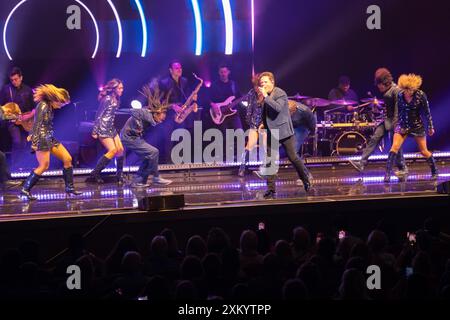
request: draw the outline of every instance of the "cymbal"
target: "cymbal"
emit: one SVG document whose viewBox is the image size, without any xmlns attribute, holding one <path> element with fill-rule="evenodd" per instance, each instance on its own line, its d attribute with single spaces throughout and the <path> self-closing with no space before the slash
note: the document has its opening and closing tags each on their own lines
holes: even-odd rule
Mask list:
<svg viewBox="0 0 450 320">
<path fill-rule="evenodd" d="M 346 106 L 350 105 L 354 105 L 358 104 L 357 101 L 351 100 L 342 99 L 338 100 L 333 100 L 329 102 L 334 105 Z"/>
<path fill-rule="evenodd" d="M 306 98 L 308 99 L 304 99 L 303 103 L 308 106 L 313 107 L 323 107 L 328 106 L 332 103 L 330 101 L 325 99 L 319 98 Z"/>
<path fill-rule="evenodd" d="M 310 98 L 309 96 L 303 96 L 297 93 L 296 95 L 292 96 L 288 96 L 288 99 L 297 100 L 302 100 Z"/>
<path fill-rule="evenodd" d="M 380 99 L 372 98 L 366 98 L 359 100 L 364 103 L 368 103 L 370 102 L 374 104 L 384 104 L 384 100 Z"/>
</svg>

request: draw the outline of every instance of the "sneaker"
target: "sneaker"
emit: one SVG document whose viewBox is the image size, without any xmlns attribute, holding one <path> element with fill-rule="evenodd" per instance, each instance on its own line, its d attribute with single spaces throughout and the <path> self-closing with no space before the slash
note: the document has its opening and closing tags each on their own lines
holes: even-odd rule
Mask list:
<svg viewBox="0 0 450 320">
<path fill-rule="evenodd" d="M 402 167 L 404 168 L 400 168 L 394 172 L 394 175 L 398 177 L 403 177 L 407 175 L 409 171 L 407 166 Z"/>
<path fill-rule="evenodd" d="M 359 161 L 349 160 L 349 162 L 357 171 L 362 172 L 364 170 L 364 166 L 361 161 Z"/>
<path fill-rule="evenodd" d="M 271 190 L 269 190 L 265 192 L 263 196 L 263 198 L 267 200 L 268 199 L 275 199 L 276 197 L 276 192 Z"/>
<path fill-rule="evenodd" d="M 162 178 L 158 176 L 159 177 L 153 177 L 153 183 L 158 184 L 164 185 L 168 185 L 172 183 L 173 181 L 171 180 Z"/>
<path fill-rule="evenodd" d="M 267 179 L 265 178 L 267 177 L 263 175 L 261 171 L 257 170 L 259 171 L 253 171 L 254 174 L 259 178 L 263 180 Z"/>
<path fill-rule="evenodd" d="M 8 180 L 1 184 L 0 182 L 0 186 L 4 188 L 6 190 L 12 189 L 21 186 L 23 183 L 23 181 L 12 180 Z"/>
<path fill-rule="evenodd" d="M 133 182 L 130 186 L 133 188 L 146 188 L 150 186 L 150 185 L 145 183 L 139 182 Z"/>
</svg>

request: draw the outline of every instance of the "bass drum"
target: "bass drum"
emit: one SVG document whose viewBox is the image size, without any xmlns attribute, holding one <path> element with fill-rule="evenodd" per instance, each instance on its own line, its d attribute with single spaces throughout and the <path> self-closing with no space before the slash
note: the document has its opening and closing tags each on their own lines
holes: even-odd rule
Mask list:
<svg viewBox="0 0 450 320">
<path fill-rule="evenodd" d="M 340 135 L 336 137 L 335 144 L 335 154 L 339 156 L 348 155 L 355 155 L 361 153 L 364 148 L 365 148 L 367 141 L 366 137 L 362 133 L 354 131 L 345 132 Z"/>
</svg>

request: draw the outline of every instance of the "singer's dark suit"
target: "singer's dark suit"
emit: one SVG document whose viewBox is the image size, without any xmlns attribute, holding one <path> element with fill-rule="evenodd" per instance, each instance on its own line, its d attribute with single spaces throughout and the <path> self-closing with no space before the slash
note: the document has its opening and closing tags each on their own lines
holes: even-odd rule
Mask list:
<svg viewBox="0 0 450 320">
<path fill-rule="evenodd" d="M 308 171 L 303 162 L 298 156 L 295 149 L 295 138 L 293 125 L 289 111 L 287 94 L 282 89 L 275 87 L 271 93 L 264 99 L 263 112 L 263 123 L 268 132 L 268 157 L 270 158 L 272 152 L 278 152 L 278 150 L 271 150 L 271 137 L 273 136 L 278 139 L 280 143 L 284 148 L 289 160 L 295 168 L 300 179 L 305 183 L 309 184 Z M 267 181 L 269 191 L 275 191 L 275 175 L 269 175 Z M 270 166 L 269 162 L 266 166 Z"/>
</svg>

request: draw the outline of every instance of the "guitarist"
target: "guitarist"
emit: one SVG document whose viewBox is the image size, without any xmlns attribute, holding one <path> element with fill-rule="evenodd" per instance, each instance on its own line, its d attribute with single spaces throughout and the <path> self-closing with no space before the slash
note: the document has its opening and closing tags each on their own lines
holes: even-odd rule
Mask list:
<svg viewBox="0 0 450 320">
<path fill-rule="evenodd" d="M 230 79 L 230 68 L 226 65 L 221 65 L 218 70 L 219 78 L 217 81 L 213 82 L 210 88 L 210 98 L 211 102 L 210 104 L 211 108 L 215 108 L 217 103 L 221 103 L 231 96 L 234 96 L 236 100 L 242 96 L 237 85 L 235 81 Z M 218 126 L 224 132 L 225 129 L 230 128 L 235 129 L 242 128 L 241 120 L 238 113 L 234 115 L 226 118 L 223 123 Z"/>
<path fill-rule="evenodd" d="M 167 141 L 163 141 L 160 147 L 160 153 L 162 162 L 170 162 L 172 141 L 170 141 L 170 136 L 175 129 L 184 128 L 190 131 L 193 137 L 193 132 L 195 116 L 194 114 L 190 114 L 185 121 L 180 124 L 175 121 L 175 113 L 187 100 L 193 90 L 192 90 L 187 78 L 182 76 L 183 70 L 181 62 L 177 60 L 173 60 L 169 65 L 169 76 L 162 79 L 158 83 L 161 94 L 167 97 L 170 93 L 169 103 L 171 106 L 167 113 L 167 120 L 161 124 L 161 131 L 166 133 L 169 137 L 169 144 Z M 197 95 L 194 95 L 193 100 L 193 109 L 194 113 L 198 113 Z"/>
<path fill-rule="evenodd" d="M 34 118 L 34 112 L 35 104 L 33 100 L 33 92 L 30 87 L 23 83 L 23 75 L 21 69 L 15 67 L 10 71 L 9 76 L 10 84 L 5 85 L 0 92 L 0 105 L 4 105 L 11 102 L 18 105 L 22 113 L 18 120 L 25 121 Z M 12 140 L 12 163 L 17 165 L 20 160 L 25 153 L 28 133 L 22 128 L 24 127 L 18 125 L 14 122 L 7 122 L 7 128 Z"/>
<path fill-rule="evenodd" d="M 231 71 L 228 65 L 223 64 L 219 66 L 218 73 L 219 79 L 212 83 L 210 90 L 210 107 L 215 112 L 214 108 L 217 108 L 216 104 L 224 101 L 231 96 L 234 96 L 236 100 L 242 96 L 237 85 L 235 81 L 230 79 L 230 75 Z M 242 124 L 241 119 L 238 112 L 231 116 L 225 118 L 225 119 L 221 124 L 217 125 L 212 121 L 211 122 L 213 127 L 217 127 L 222 133 L 224 138 L 226 135 L 226 129 L 242 129 Z M 226 144 L 224 139 L 223 146 L 227 145 Z M 224 155 L 226 154 L 226 150 L 224 148 Z"/>
</svg>

